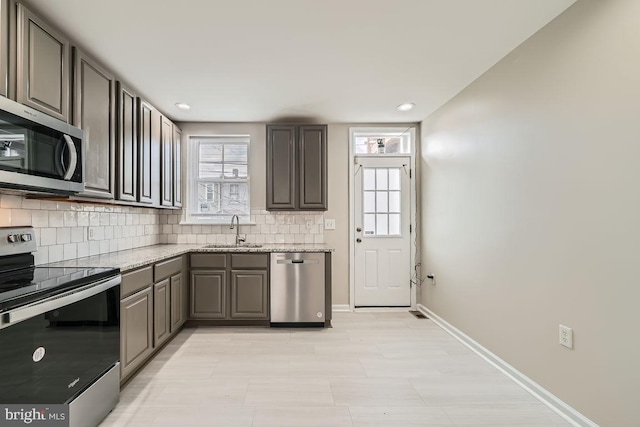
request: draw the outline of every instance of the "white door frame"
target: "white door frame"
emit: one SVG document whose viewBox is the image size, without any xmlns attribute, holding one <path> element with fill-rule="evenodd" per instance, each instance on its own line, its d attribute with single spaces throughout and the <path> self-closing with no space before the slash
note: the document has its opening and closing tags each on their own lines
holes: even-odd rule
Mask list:
<svg viewBox="0 0 640 427">
<path fill-rule="evenodd" d="M 410 153 L 361 155 L 357 156 L 388 157 L 411 157 L 410 202 L 410 221 L 412 225 L 412 230 L 410 238 L 410 264 L 411 268 L 410 275 L 413 279 L 415 265 L 417 264 L 416 255 L 417 230 L 416 219 L 416 213 L 417 209 L 416 200 L 416 147 L 417 143 L 416 136 L 416 131 L 417 125 L 403 126 L 401 125 L 396 127 L 390 126 L 381 126 L 353 127 L 349 128 L 349 242 L 349 271 L 350 269 L 349 282 L 350 295 L 349 306 L 352 312 L 355 308 L 355 204 L 355 194 L 354 187 L 355 183 L 354 174 L 355 159 L 354 144 L 356 133 L 389 133 L 404 134 L 409 133 L 411 140 L 410 149 Z M 410 309 L 415 310 L 417 302 L 417 287 L 413 282 L 410 289 L 411 301 Z"/>
</svg>

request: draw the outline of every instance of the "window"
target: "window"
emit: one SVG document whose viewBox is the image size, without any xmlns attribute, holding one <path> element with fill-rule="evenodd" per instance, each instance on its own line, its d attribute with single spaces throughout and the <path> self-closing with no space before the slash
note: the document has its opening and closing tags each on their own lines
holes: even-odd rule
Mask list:
<svg viewBox="0 0 640 427">
<path fill-rule="evenodd" d="M 406 132 L 358 132 L 354 134 L 354 154 L 407 154 L 411 152 L 410 141 L 410 134 Z"/>
<path fill-rule="evenodd" d="M 233 215 L 238 215 L 242 221 L 248 221 L 250 213 L 250 200 L 248 168 L 249 136 L 210 136 L 208 137 L 191 137 L 189 141 L 189 193 L 190 197 L 187 201 L 187 221 L 198 223 L 228 223 Z"/>
</svg>

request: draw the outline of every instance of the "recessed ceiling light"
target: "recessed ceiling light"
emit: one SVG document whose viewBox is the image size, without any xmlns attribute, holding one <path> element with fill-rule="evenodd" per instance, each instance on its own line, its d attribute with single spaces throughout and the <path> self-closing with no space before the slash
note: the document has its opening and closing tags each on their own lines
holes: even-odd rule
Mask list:
<svg viewBox="0 0 640 427">
<path fill-rule="evenodd" d="M 416 104 L 412 103 L 404 103 L 399 105 L 398 104 L 397 109 L 400 111 L 408 111 L 414 108 Z"/>
<path fill-rule="evenodd" d="M 188 104 L 181 102 L 175 104 L 177 108 L 181 109 L 182 110 L 189 110 L 191 108 Z"/>
</svg>

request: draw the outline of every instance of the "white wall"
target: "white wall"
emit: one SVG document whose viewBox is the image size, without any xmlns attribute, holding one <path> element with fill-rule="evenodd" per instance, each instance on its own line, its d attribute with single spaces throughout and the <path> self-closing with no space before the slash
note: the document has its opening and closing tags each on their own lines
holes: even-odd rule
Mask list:
<svg viewBox="0 0 640 427">
<path fill-rule="evenodd" d="M 423 284 L 422 301 L 428 307 L 588 417 L 603 426 L 628 427 L 640 425 L 639 395 L 640 373 L 640 284 L 640 0 L 580 0 L 422 123 L 421 183 L 424 272 L 436 273 L 437 285 Z M 558 324 L 574 327 L 575 350 L 558 345 Z"/>
</svg>

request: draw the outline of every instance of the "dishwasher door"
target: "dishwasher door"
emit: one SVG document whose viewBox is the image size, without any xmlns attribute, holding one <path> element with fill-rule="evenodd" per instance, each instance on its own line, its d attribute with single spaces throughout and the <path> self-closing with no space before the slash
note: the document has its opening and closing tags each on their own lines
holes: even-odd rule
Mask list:
<svg viewBox="0 0 640 427">
<path fill-rule="evenodd" d="M 271 324 L 298 324 L 298 326 L 323 326 L 325 321 L 325 253 L 271 253 L 270 297 L 271 305 Z"/>
</svg>

